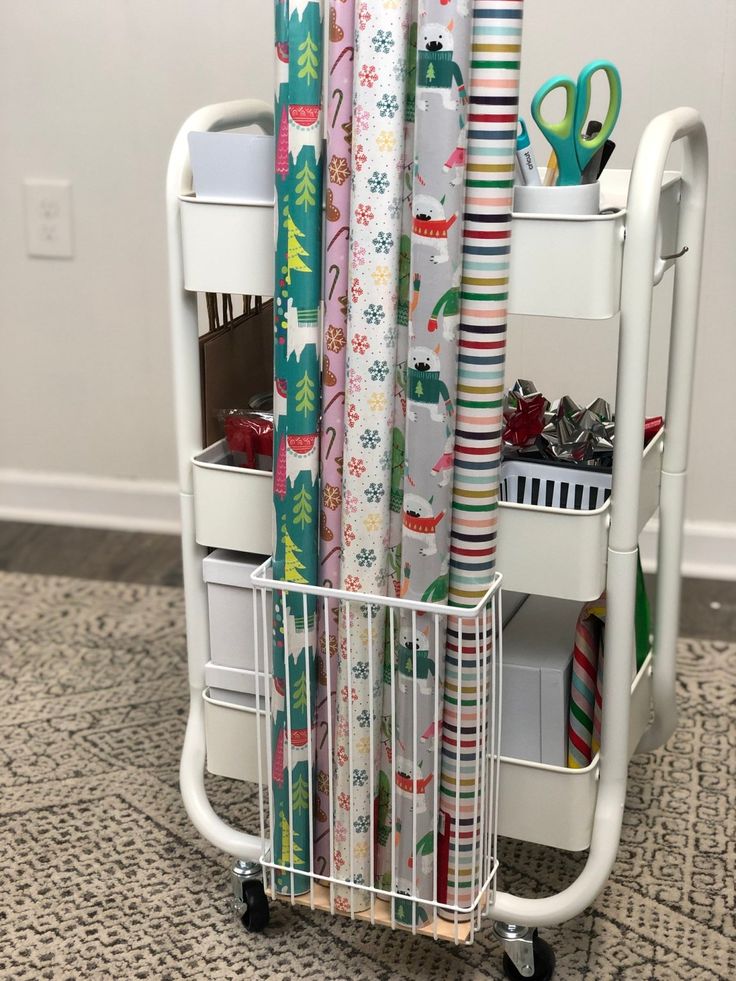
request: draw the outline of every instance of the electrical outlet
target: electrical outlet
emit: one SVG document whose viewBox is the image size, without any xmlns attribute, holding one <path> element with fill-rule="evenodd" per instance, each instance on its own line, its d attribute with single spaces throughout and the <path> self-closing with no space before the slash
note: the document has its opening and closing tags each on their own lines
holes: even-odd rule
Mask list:
<svg viewBox="0 0 736 981">
<path fill-rule="evenodd" d="M 73 258 L 72 216 L 72 188 L 70 180 L 54 180 L 24 179 L 24 188 L 26 223 L 26 246 L 28 255 L 35 257 Z"/>
</svg>

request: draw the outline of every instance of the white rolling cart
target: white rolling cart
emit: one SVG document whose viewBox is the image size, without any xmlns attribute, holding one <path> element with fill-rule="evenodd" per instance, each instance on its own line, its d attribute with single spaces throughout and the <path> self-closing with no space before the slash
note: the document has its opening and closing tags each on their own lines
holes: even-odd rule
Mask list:
<svg viewBox="0 0 736 981">
<path fill-rule="evenodd" d="M 601 751 L 584 771 L 500 757 L 498 700 L 500 681 L 499 575 L 475 615 L 492 624 L 496 650 L 489 674 L 488 734 L 478 784 L 484 831 L 478 857 L 478 889 L 472 909 L 450 908 L 413 932 L 469 943 L 483 916 L 491 919 L 505 949 L 505 968 L 509 977 L 550 978 L 554 960 L 535 928 L 558 924 L 579 914 L 599 896 L 614 865 L 620 838 L 630 756 L 660 747 L 676 728 L 675 655 L 678 623 L 682 529 L 707 188 L 707 139 L 699 113 L 682 107 L 653 119 L 643 135 L 632 171 L 603 173 L 602 208 L 616 210 L 593 217 L 514 215 L 510 312 L 602 321 L 595 329 L 614 329 L 620 312 L 615 451 L 611 495 L 602 505 L 583 512 L 506 501 L 500 508 L 498 565 L 506 590 L 584 602 L 607 590 L 606 667 Z M 272 281 L 272 208 L 267 205 L 193 198 L 187 138 L 189 132 L 237 129 L 251 124 L 272 133 L 271 107 L 248 99 L 203 108 L 186 120 L 172 148 L 167 180 L 170 293 L 190 691 L 191 701 L 180 772 L 182 798 L 192 823 L 208 841 L 236 858 L 233 874 L 237 908 L 252 930 L 268 922 L 261 876 L 272 873 L 268 799 L 270 749 L 265 720 L 269 707 L 268 630 L 270 593 L 277 589 L 359 601 L 355 594 L 273 583 L 268 560 L 250 577 L 253 639 L 242 640 L 254 659 L 247 668 L 223 667 L 211 661 L 208 597 L 202 562 L 213 548 L 263 554 L 270 539 L 270 480 L 264 474 L 226 466 L 221 449 L 202 447 L 196 291 L 268 295 Z M 579 879 L 561 893 L 543 898 L 520 898 L 497 889 L 495 843 L 497 834 L 565 849 L 589 851 Z M 664 432 L 642 453 L 653 288 L 673 264 L 675 269 Z M 653 649 L 632 683 L 637 545 L 641 529 L 659 508 L 658 574 Z M 260 829 L 251 835 L 228 825 L 213 810 L 204 788 L 204 770 L 261 783 Z M 330 876 L 311 874 L 309 892 L 286 899 L 335 912 Z M 387 894 L 369 887 L 370 904 L 361 916 L 396 928 Z M 677 140 L 683 145 L 682 173 L 665 171 L 668 154 Z M 365 597 L 388 607 L 392 617 L 407 604 L 401 599 Z M 223 685 L 240 696 L 222 699 Z"/>
</svg>

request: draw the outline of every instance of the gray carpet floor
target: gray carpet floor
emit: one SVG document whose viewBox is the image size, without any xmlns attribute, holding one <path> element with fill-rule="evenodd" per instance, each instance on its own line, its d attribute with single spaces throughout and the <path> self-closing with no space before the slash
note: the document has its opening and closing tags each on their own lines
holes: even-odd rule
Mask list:
<svg viewBox="0 0 736 981">
<path fill-rule="evenodd" d="M 188 822 L 177 791 L 177 766 L 186 717 L 186 670 L 182 594 L 178 588 L 86 581 L 59 577 L 0 573 L 0 975 L 8 979 L 314 979 L 500 979 L 500 951 L 488 928 L 471 948 L 456 948 L 276 903 L 267 934 L 247 935 L 228 912 L 228 860 L 200 838 Z M 664 751 L 632 761 L 627 813 L 618 863 L 603 895 L 583 915 L 544 936 L 556 947 L 559 979 L 736 979 L 736 925 L 734 920 L 736 716 L 736 644 L 684 639 L 680 645 L 680 728 Z M 501 853 L 501 886 L 538 895 L 556 892 L 577 875 L 583 857 L 505 841 Z M 248 830 L 256 829 L 254 788 L 212 778 L 208 786 L 217 812 Z"/>
</svg>

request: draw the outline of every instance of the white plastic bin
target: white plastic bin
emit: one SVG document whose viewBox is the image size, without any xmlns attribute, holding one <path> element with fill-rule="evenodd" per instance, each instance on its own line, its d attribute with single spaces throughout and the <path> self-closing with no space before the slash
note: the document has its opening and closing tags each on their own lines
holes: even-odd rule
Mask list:
<svg viewBox="0 0 736 981">
<path fill-rule="evenodd" d="M 272 473 L 264 471 L 251 470 L 233 465 L 233 461 L 224 439 L 197 454 L 192 458 L 196 541 L 201 545 L 260 555 L 271 555 L 273 545 L 272 528 L 273 515 L 272 500 Z"/>
<path fill-rule="evenodd" d="M 184 283 L 186 290 L 272 297 L 274 292 L 274 211 L 272 203 L 251 203 L 182 195 L 180 199 Z"/>
<path fill-rule="evenodd" d="M 256 694 L 253 595 L 250 576 L 264 561 L 264 556 L 254 556 L 217 549 L 203 560 L 203 576 L 207 585 L 210 646 L 210 661 L 205 668 L 205 680 L 209 687 Z M 261 679 L 259 691 L 263 692 L 265 681 Z"/>
<path fill-rule="evenodd" d="M 626 208 L 630 171 L 604 171 L 601 180 L 601 209 L 619 209 L 613 214 L 583 215 L 513 214 L 509 309 L 512 314 L 595 320 L 610 319 L 620 310 L 622 267 L 626 220 Z M 660 219 L 660 255 L 669 255 L 676 251 L 680 190 L 680 175 L 668 172 L 663 180 Z"/>
<path fill-rule="evenodd" d="M 563 767 L 567 765 L 567 737 L 572 660 L 576 625 L 581 607 L 578 603 L 535 596 L 531 596 L 510 623 L 504 624 L 503 643 L 501 755 Z"/>
<path fill-rule="evenodd" d="M 504 501 L 500 501 L 497 558 L 497 567 L 503 571 L 504 587 L 515 591 L 581 601 L 595 600 L 605 588 L 610 502 L 610 498 L 600 505 L 588 511 Z M 642 469 L 638 526 L 640 532 L 658 507 L 663 435 L 662 429 L 644 450 Z M 570 482 L 573 478 L 580 482 L 610 480 L 610 476 L 580 469 L 541 465 L 550 480 Z M 501 484 L 503 489 L 504 468 L 508 467 L 518 471 L 519 464 L 514 461 L 501 466 Z M 508 483 L 514 485 L 518 475 Z M 605 493 L 601 487 L 596 493 Z"/>
<path fill-rule="evenodd" d="M 256 711 L 256 701 L 254 695 L 243 695 L 217 689 L 209 688 L 203 691 L 207 770 L 216 775 L 254 783 L 259 783 L 259 772 L 257 746 L 258 732 L 256 727 L 260 724 L 261 754 L 261 780 L 268 782 L 267 752 L 266 741 L 269 737 L 263 699 L 260 710 Z"/>
<path fill-rule="evenodd" d="M 572 851 L 582 851 L 590 846 L 597 793 L 600 759 L 597 755 L 587 768 L 578 770 L 501 757 L 498 830 L 502 836 Z M 629 754 L 632 755 L 649 725 L 651 707 L 652 673 L 650 654 L 632 684 L 629 736 Z"/>
</svg>

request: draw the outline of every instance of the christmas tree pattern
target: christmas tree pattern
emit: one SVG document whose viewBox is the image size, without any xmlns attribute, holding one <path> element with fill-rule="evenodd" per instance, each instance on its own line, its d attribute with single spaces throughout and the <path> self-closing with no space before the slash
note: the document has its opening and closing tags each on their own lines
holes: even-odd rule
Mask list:
<svg viewBox="0 0 736 981">
<path fill-rule="evenodd" d="M 311 268 L 305 264 L 303 256 L 309 258 L 309 253 L 300 240 L 304 238 L 304 234 L 298 227 L 291 216 L 287 207 L 285 211 L 285 219 L 284 226 L 287 232 L 287 265 L 286 284 L 291 286 L 291 272 L 311 273 Z"/>
<path fill-rule="evenodd" d="M 288 531 L 285 518 L 282 524 L 282 543 L 284 547 L 285 555 L 285 571 L 287 581 L 296 583 L 307 584 L 307 579 L 303 577 L 302 572 L 306 567 L 299 560 L 297 556 L 303 551 L 295 544 Z"/>
</svg>

